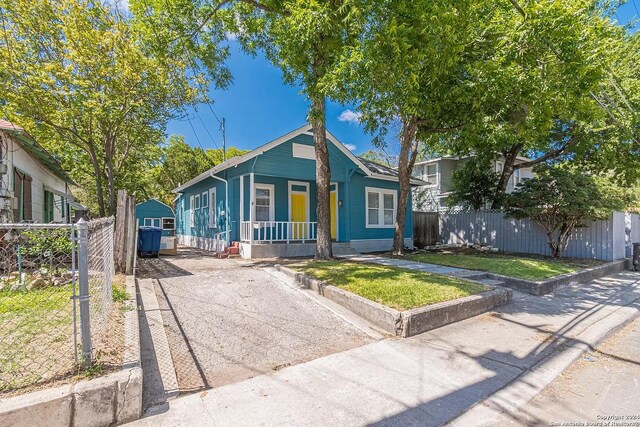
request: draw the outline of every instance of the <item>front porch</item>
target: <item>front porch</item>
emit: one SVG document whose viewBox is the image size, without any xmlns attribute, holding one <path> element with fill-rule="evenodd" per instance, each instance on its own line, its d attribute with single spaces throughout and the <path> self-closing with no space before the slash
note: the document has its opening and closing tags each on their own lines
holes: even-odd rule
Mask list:
<svg viewBox="0 0 640 427">
<path fill-rule="evenodd" d="M 305 257 L 314 256 L 316 252 L 316 242 L 304 242 L 298 241 L 289 243 L 282 241 L 281 242 L 261 243 L 256 243 L 240 242 L 240 254 L 242 258 L 250 259 L 269 258 L 284 258 Z M 351 247 L 349 242 L 332 242 L 333 255 L 350 255 L 358 253 Z"/>
</svg>

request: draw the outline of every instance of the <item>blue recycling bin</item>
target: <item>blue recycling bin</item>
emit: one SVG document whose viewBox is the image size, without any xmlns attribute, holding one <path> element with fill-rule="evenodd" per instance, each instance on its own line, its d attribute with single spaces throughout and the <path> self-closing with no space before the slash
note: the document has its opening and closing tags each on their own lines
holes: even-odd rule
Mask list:
<svg viewBox="0 0 640 427">
<path fill-rule="evenodd" d="M 138 228 L 138 256 L 143 257 L 157 257 L 159 253 L 161 244 L 162 228 L 146 226 L 142 226 Z"/>
</svg>

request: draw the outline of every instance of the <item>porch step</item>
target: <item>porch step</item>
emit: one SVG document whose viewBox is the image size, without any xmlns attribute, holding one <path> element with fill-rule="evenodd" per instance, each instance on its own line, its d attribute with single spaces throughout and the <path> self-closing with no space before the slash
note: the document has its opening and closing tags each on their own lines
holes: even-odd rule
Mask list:
<svg viewBox="0 0 640 427">
<path fill-rule="evenodd" d="M 233 246 L 226 248 L 225 252 L 232 255 L 239 255 L 239 249 L 241 249 L 237 246 Z"/>
</svg>

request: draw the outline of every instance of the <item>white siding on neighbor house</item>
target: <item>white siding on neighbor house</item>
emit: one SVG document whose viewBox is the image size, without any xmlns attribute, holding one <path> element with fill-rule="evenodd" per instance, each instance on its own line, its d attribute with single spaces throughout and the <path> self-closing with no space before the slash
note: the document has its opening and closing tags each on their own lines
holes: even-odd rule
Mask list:
<svg viewBox="0 0 640 427">
<path fill-rule="evenodd" d="M 469 161 L 471 157 L 466 157 L 461 159 L 444 158 L 436 160 L 432 162 L 427 161 L 417 164 L 415 176 L 421 179 L 425 179 L 423 172 L 426 170 L 426 165 L 431 165 L 436 164 L 438 172 L 438 185 L 433 185 L 420 187 L 420 191 L 428 191 L 429 195 L 429 199 L 433 200 L 438 206 L 430 206 L 428 210 L 441 210 L 446 209 L 446 198 L 453 189 L 453 173 L 463 168 L 465 163 Z M 524 168 L 520 170 L 520 180 L 534 177 L 532 168 Z M 515 174 L 512 174 L 507 185 L 507 194 L 515 190 Z M 499 159 L 491 164 L 494 171 L 498 171 L 499 167 L 496 163 L 503 163 L 503 159 Z"/>
<path fill-rule="evenodd" d="M 32 216 L 34 222 L 42 223 L 44 220 L 44 185 L 66 194 L 66 183 L 55 175 L 27 152 L 22 147 L 11 138 L 6 138 L 8 141 L 8 146 L 6 163 L 8 167 L 7 173 L 3 178 L 3 186 L 13 192 L 13 177 L 14 167 L 32 177 Z M 63 201 L 59 195 L 54 194 L 54 222 L 62 222 L 63 220 L 61 205 Z"/>
</svg>

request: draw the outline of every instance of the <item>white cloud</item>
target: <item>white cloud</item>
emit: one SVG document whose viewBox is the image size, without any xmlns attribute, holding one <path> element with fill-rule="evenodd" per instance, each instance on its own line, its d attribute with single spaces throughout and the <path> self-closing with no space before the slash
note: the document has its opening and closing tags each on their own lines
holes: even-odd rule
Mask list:
<svg viewBox="0 0 640 427">
<path fill-rule="evenodd" d="M 226 39 L 230 41 L 233 41 L 237 39 L 237 35 L 235 33 L 229 32 L 225 32 Z"/>
<path fill-rule="evenodd" d="M 345 147 L 350 151 L 355 151 L 357 149 L 356 145 L 348 143 L 349 144 L 345 144 Z"/>
<path fill-rule="evenodd" d="M 338 120 L 342 122 L 346 122 L 354 124 L 359 124 L 360 122 L 361 114 L 357 112 L 355 112 L 349 109 L 348 109 L 344 111 L 339 115 Z"/>
</svg>

